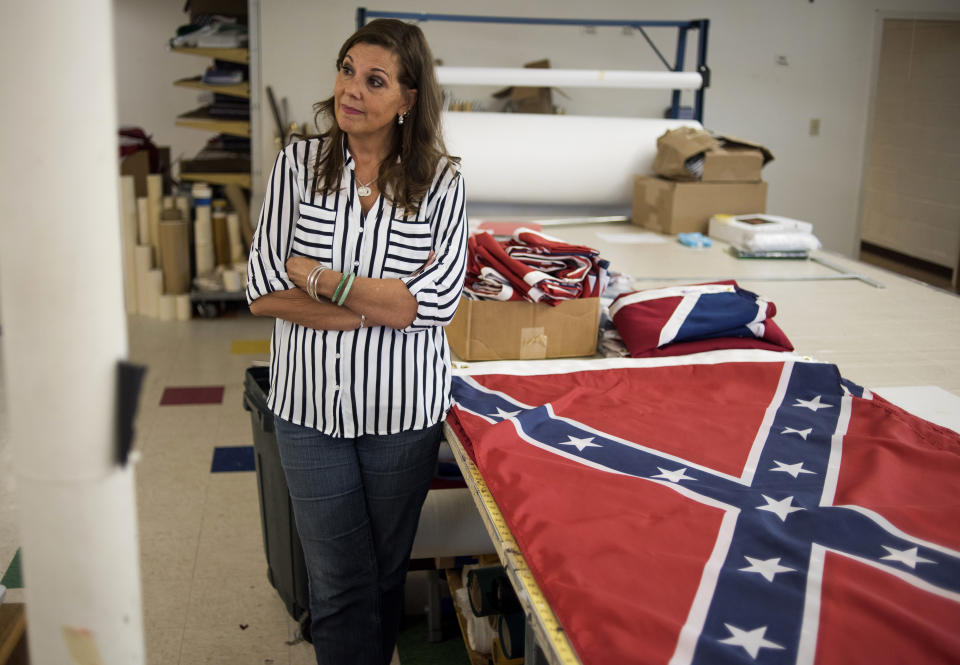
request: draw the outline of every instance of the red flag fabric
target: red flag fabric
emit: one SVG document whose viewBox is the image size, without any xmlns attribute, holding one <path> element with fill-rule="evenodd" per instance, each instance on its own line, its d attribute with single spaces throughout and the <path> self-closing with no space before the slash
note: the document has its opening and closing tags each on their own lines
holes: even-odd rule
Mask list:
<svg viewBox="0 0 960 665">
<path fill-rule="evenodd" d="M 622 293 L 610 305 L 610 315 L 619 334 L 632 357 L 647 357 L 685 355 L 719 349 L 764 349 L 778 351 L 792 351 L 793 347 L 786 335 L 773 320 L 776 313 L 775 305 L 754 293 L 741 288 L 733 279 L 702 284 L 677 286 Z"/>
<path fill-rule="evenodd" d="M 618 361 L 590 369 L 526 376 L 511 374 L 459 375 L 454 380 L 455 405 L 448 419 L 473 457 L 539 584 L 584 665 L 710 663 L 956 663 L 960 650 L 960 505 L 953 488 L 960 473 L 960 435 L 922 420 L 841 378 L 834 365 L 791 360 L 726 362 L 695 360 Z"/>
</svg>

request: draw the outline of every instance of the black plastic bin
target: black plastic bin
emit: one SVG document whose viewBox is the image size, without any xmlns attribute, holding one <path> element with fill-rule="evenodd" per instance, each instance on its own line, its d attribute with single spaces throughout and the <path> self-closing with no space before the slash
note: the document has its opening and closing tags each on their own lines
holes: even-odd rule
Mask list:
<svg viewBox="0 0 960 665">
<path fill-rule="evenodd" d="M 250 412 L 253 432 L 256 470 L 264 547 L 268 566 L 268 579 L 277 591 L 291 616 L 298 622 L 304 639 L 310 642 L 310 626 L 308 580 L 301 543 L 295 524 L 289 492 L 281 464 L 274 431 L 273 415 L 266 405 L 269 388 L 269 367 L 249 367 L 245 373 L 243 407 Z"/>
</svg>

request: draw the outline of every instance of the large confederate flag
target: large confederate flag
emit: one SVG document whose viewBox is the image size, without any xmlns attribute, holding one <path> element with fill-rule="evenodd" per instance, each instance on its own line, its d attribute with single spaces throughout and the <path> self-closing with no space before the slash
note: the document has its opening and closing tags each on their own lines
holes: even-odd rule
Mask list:
<svg viewBox="0 0 960 665">
<path fill-rule="evenodd" d="M 540 586 L 584 665 L 724 663 L 958 663 L 960 652 L 960 436 L 922 420 L 842 379 L 834 365 L 790 360 L 759 351 L 762 361 L 717 362 L 713 360 L 587 361 L 544 375 L 479 374 L 455 376 L 451 423 L 480 470 Z"/>
</svg>

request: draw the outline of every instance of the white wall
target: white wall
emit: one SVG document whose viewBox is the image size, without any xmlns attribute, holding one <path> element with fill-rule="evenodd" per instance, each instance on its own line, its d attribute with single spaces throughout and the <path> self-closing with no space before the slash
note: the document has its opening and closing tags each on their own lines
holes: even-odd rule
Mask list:
<svg viewBox="0 0 960 665">
<path fill-rule="evenodd" d="M 172 160 L 193 157 L 214 134 L 194 129 L 177 127 L 174 123 L 176 116 L 201 106 L 197 99 L 197 91 L 174 86 L 173 82 L 178 79 L 200 75 L 212 61 L 202 58 L 171 53 L 166 45 L 179 26 L 189 22 L 188 14 L 183 11 L 184 0 L 115 0 L 116 71 L 118 98 L 118 123 L 141 126 L 158 146 L 170 146 Z"/>
<path fill-rule="evenodd" d="M 706 95 L 704 125 L 711 129 L 761 142 L 770 148 L 777 159 L 764 170 L 770 184 L 768 212 L 810 220 L 827 248 L 853 255 L 858 244 L 858 209 L 871 90 L 878 12 L 957 12 L 956 0 L 848 0 L 844 2 L 793 0 L 728 0 L 722 3 L 699 0 L 665 3 L 648 0 L 598 0 L 587 5 L 576 0 L 557 0 L 551 3 L 489 0 L 482 6 L 463 0 L 419 0 L 415 3 L 381 0 L 370 10 L 580 18 L 641 19 L 710 19 L 708 62 L 714 76 Z M 639 34 L 628 36 L 611 27 L 588 34 L 579 28 L 498 26 L 430 22 L 422 24 L 436 57 L 451 65 L 516 65 L 547 56 L 555 67 L 655 69 L 659 63 Z M 259 0 L 262 85 L 271 85 L 278 97 L 287 97 L 294 120 L 312 120 L 312 104 L 332 92 L 335 58 L 341 42 L 355 29 L 355 4 L 336 0 L 319 3 L 308 0 Z M 557 99 L 571 113 L 590 115 L 659 116 L 670 100 L 667 92 L 605 92 L 568 90 L 571 100 Z M 254 128 L 261 156 L 254 168 L 254 202 L 277 152 L 272 142 L 273 122 L 264 99 Z M 673 60 L 674 35 L 658 29 L 649 32 L 668 59 Z M 810 118 L 820 118 L 820 136 L 808 135 Z M 469 100 L 481 96 L 475 89 L 456 94 Z M 774 60 L 785 55 L 785 67 Z"/>
</svg>

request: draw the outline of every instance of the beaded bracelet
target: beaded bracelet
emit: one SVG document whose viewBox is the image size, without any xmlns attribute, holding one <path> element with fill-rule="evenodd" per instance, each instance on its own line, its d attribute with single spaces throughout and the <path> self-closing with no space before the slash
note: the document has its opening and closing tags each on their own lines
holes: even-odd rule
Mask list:
<svg viewBox="0 0 960 665">
<path fill-rule="evenodd" d="M 344 287 L 342 292 L 336 302 L 337 306 L 341 306 L 344 304 L 347 297 L 352 287 L 356 277 L 353 273 L 349 273 L 347 281 Z"/>
</svg>

